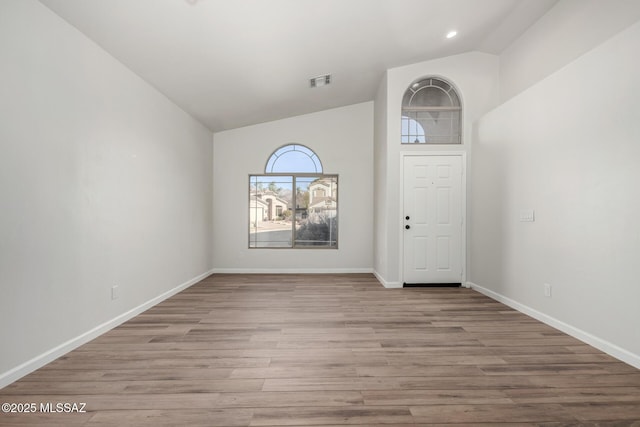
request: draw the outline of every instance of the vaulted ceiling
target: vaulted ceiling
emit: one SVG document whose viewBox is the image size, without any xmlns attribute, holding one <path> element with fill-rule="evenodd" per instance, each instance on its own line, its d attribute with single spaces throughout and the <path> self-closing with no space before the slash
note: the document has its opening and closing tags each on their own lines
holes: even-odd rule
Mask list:
<svg viewBox="0 0 640 427">
<path fill-rule="evenodd" d="M 556 0 L 199 0 L 39 0 L 213 131 L 219 131 L 341 106 L 372 100 L 385 70 L 394 67 L 475 50 L 498 54 L 555 4 Z M 309 77 L 332 73 L 332 85 L 310 89 Z M 444 36 L 454 29 L 459 34 L 450 40 Z"/>
</svg>

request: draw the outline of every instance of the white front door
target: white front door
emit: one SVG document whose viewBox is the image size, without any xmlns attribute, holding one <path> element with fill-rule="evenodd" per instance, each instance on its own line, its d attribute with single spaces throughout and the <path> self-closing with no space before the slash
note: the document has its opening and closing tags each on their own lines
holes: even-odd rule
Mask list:
<svg viewBox="0 0 640 427">
<path fill-rule="evenodd" d="M 403 172 L 403 242 L 403 279 L 406 284 L 462 283 L 463 274 L 463 191 L 463 181 L 462 156 L 458 155 L 408 155 L 404 157 Z"/>
</svg>

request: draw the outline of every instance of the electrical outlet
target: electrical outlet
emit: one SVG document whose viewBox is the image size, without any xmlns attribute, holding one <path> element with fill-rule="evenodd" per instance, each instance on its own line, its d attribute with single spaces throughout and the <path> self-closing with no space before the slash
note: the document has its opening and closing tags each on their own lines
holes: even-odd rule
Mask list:
<svg viewBox="0 0 640 427">
<path fill-rule="evenodd" d="M 118 285 L 114 285 L 111 289 L 111 299 L 114 300 L 118 299 L 119 297 L 119 289 Z"/>
<path fill-rule="evenodd" d="M 527 210 L 522 210 L 521 209 L 519 218 L 520 222 L 534 222 L 535 220 L 535 211 L 531 209 L 525 209 Z"/>
<path fill-rule="evenodd" d="M 552 288 L 550 284 L 544 284 L 544 296 L 547 297 L 551 297 L 552 293 Z"/>
</svg>

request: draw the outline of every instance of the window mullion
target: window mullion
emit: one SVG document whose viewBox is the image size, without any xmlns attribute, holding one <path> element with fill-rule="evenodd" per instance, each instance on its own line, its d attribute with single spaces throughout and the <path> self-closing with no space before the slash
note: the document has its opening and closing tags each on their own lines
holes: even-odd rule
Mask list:
<svg viewBox="0 0 640 427">
<path fill-rule="evenodd" d="M 294 248 L 295 246 L 295 227 L 297 219 L 297 190 L 296 175 L 292 175 L 292 201 L 291 199 L 292 205 L 292 222 L 291 247 Z"/>
</svg>

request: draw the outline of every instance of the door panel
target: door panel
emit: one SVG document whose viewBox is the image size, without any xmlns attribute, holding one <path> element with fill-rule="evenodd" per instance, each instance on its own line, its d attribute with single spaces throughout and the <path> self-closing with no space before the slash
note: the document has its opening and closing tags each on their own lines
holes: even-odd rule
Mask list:
<svg viewBox="0 0 640 427">
<path fill-rule="evenodd" d="M 417 270 L 426 270 L 428 267 L 428 239 L 423 237 L 417 237 L 413 239 L 413 251 L 412 255 L 414 268 Z"/>
<path fill-rule="evenodd" d="M 413 192 L 413 207 L 412 211 L 413 223 L 417 225 L 427 225 L 429 220 L 428 209 L 428 192 L 426 188 L 415 188 Z"/>
<path fill-rule="evenodd" d="M 403 210 L 404 223 L 403 250 L 403 270 L 405 283 L 460 283 L 462 279 L 462 263 L 463 259 L 462 248 L 462 205 L 462 156 L 405 156 L 403 166 Z"/>
<path fill-rule="evenodd" d="M 451 239 L 447 236 L 437 236 L 437 271 L 447 271 L 451 269 Z"/>
<path fill-rule="evenodd" d="M 436 201 L 437 217 L 437 225 L 451 225 L 451 216 L 450 214 L 451 202 L 450 198 L 451 190 L 450 188 L 436 188 L 436 193 L 437 197 Z"/>
</svg>

